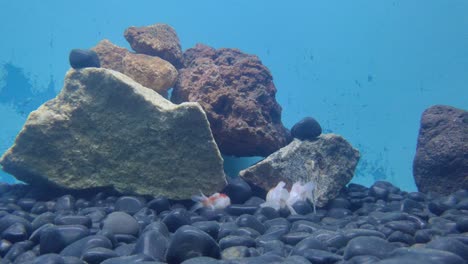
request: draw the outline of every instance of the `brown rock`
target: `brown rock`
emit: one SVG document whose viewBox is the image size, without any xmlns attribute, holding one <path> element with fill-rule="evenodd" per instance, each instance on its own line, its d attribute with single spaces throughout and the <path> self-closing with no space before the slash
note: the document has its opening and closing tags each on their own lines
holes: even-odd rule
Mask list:
<svg viewBox="0 0 468 264">
<path fill-rule="evenodd" d="M 176 68 L 180 68 L 182 65 L 182 52 L 178 37 L 174 29 L 166 24 L 155 24 L 150 26 L 140 27 L 130 27 L 124 32 L 124 36 L 129 43 L 133 50 L 139 53 L 153 56 L 157 56 L 172 63 Z"/>
<path fill-rule="evenodd" d="M 116 46 L 107 40 L 103 40 L 95 47 L 93 49 L 98 55 L 101 62 L 101 67 L 118 71 L 127 75 L 144 86 L 152 89 L 164 96 L 167 97 L 167 92 L 174 84 L 178 74 L 176 69 L 168 62 L 160 58 L 141 54 L 134 54 L 123 48 Z"/>
<path fill-rule="evenodd" d="M 258 57 L 246 54 L 236 49 L 222 49 L 216 50 L 210 47 L 201 44 L 184 52 L 184 60 L 186 67 L 181 70 L 173 92 L 171 100 L 177 103 L 186 101 L 199 102 L 206 112 L 216 141 L 222 153 L 227 155 L 242 156 L 266 156 L 286 145 L 290 140 L 289 132 L 281 123 L 281 108 L 275 99 L 276 89 L 274 85 L 270 71 L 262 64 Z"/>
<path fill-rule="evenodd" d="M 343 187 L 352 179 L 355 169 L 360 157 L 359 151 L 355 149 L 341 136 L 333 134 L 322 134 L 314 141 L 294 139 L 291 143 L 254 165 L 240 172 L 239 175 L 247 181 L 266 190 L 269 190 L 274 187 L 281 181 L 285 182 L 288 189 L 296 182 L 300 182 L 305 183 L 311 181 L 315 184 L 314 196 L 315 195 L 317 206 L 324 206 L 331 199 L 335 198 Z"/>
<path fill-rule="evenodd" d="M 223 169 L 223 160 L 210 130 L 208 120 L 200 105 L 196 103 L 173 104 L 155 92 L 145 87 L 123 74 L 112 70 L 101 68 L 86 68 L 81 70 L 71 70 L 66 74 L 64 87 L 58 95 L 31 113 L 13 145 L 0 159 L 3 169 L 20 180 L 39 187 L 57 186 L 78 190 L 97 187 L 113 187 L 120 192 L 153 195 L 162 195 L 174 199 L 188 199 L 201 190 L 207 194 L 218 192 L 225 186 L 226 180 Z"/>
<path fill-rule="evenodd" d="M 452 193 L 459 189 L 468 189 L 468 112 L 464 110 L 448 106 L 438 105 L 428 108 L 422 115 L 421 122 L 416 153 L 413 165 L 413 173 L 417 187 L 422 192 L 434 192 L 447 195 Z"/>
</svg>

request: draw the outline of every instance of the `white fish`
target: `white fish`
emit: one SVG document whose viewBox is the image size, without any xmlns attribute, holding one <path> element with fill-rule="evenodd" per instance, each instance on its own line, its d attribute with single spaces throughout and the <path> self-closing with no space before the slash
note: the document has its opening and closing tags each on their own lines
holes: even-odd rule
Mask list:
<svg viewBox="0 0 468 264">
<path fill-rule="evenodd" d="M 298 201 L 304 201 L 309 200 L 313 205 L 314 209 L 314 213 L 316 213 L 315 202 L 314 189 L 315 191 L 315 184 L 311 181 L 303 185 L 301 182 L 298 182 L 294 183 L 289 194 L 289 196 L 286 203 L 288 207 L 292 214 L 297 214 L 293 208 L 292 206 Z"/>
<path fill-rule="evenodd" d="M 289 197 L 289 192 L 284 188 L 286 184 L 282 181 L 280 181 L 277 185 L 277 186 L 270 190 L 267 194 L 266 198 L 266 202 L 260 205 L 262 207 L 271 207 L 275 209 L 275 210 L 279 210 L 287 206 L 287 201 Z"/>
</svg>

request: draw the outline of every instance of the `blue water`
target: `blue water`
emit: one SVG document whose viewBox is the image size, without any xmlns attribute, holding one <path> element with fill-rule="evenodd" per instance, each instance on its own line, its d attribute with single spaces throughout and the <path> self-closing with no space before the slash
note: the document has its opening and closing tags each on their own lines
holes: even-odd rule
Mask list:
<svg viewBox="0 0 468 264">
<path fill-rule="evenodd" d="M 420 117 L 423 110 L 434 104 L 445 104 L 464 109 L 468 107 L 468 0 L 449 0 L 445 1 L 425 0 L 382 1 L 368 0 L 340 1 L 333 0 L 313 1 L 267 1 L 261 0 L 211 1 L 137 1 L 93 1 L 89 0 L 71 1 L 59 0 L 37 1 L 16 0 L 0 2 L 0 122 L 0 152 L 4 152 L 12 144 L 28 113 L 61 89 L 65 72 L 69 69 L 68 54 L 71 48 L 90 48 L 105 37 L 118 45 L 129 48 L 122 33 L 127 27 L 164 23 L 170 24 L 177 32 L 184 50 L 199 42 L 218 48 L 223 47 L 238 48 L 245 52 L 257 55 L 271 71 L 278 91 L 277 99 L 283 108 L 282 121 L 288 128 L 305 116 L 314 116 L 321 124 L 325 131 L 340 134 L 360 150 L 362 157 L 353 182 L 368 185 L 379 179 L 384 179 L 408 191 L 416 190 L 412 175 L 412 162 L 415 152 Z M 259 159 L 238 159 L 226 157 L 226 170 L 231 174 Z M 13 178 L 0 172 L 0 181 L 14 182 Z"/>
</svg>

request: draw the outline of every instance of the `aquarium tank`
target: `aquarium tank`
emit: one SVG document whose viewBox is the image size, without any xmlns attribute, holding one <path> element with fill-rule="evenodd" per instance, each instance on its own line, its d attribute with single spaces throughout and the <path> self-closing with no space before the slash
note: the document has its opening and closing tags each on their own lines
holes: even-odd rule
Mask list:
<svg viewBox="0 0 468 264">
<path fill-rule="evenodd" d="M 20 0 L 0 2 L 0 32 L 2 36 L 0 55 L 0 263 L 446 263 L 467 263 L 468 257 L 468 0 L 355 1 L 317 0 L 280 1 L 275 0 L 133 1 L 34 1 Z"/>
</svg>

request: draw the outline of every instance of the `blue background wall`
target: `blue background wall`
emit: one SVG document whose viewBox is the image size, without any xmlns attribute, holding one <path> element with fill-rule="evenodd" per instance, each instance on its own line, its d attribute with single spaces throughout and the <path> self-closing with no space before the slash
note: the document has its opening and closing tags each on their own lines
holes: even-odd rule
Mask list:
<svg viewBox="0 0 468 264">
<path fill-rule="evenodd" d="M 199 42 L 216 47 L 234 47 L 259 56 L 272 73 L 278 90 L 277 99 L 283 107 L 283 123 L 289 127 L 306 115 L 317 117 L 326 132 L 341 134 L 361 151 L 362 158 L 354 182 L 369 185 L 377 179 L 385 179 L 407 190 L 415 190 L 411 170 L 416 144 L 420 116 L 423 110 L 432 104 L 446 104 L 461 108 L 468 109 L 468 0 L 413 0 L 391 1 L 360 0 L 348 1 L 325 0 L 321 1 L 279 1 L 253 0 L 221 1 L 98 1 L 84 0 L 76 1 L 58 0 L 36 1 L 0 1 L 0 89 L 5 92 L 7 87 L 27 87 L 19 94 L 8 97 L 0 92 L 0 153 L 8 148 L 24 122 L 28 111 L 51 96 L 51 89 L 57 92 L 62 86 L 64 74 L 68 69 L 68 51 L 73 48 L 90 48 L 103 38 L 128 48 L 122 32 L 129 26 L 139 26 L 157 23 L 168 23 L 176 29 L 184 50 Z M 229 173 L 251 162 L 252 159 L 238 163 L 227 157 Z M 4 174 L 0 174 L 1 180 L 12 181 Z"/>
</svg>

